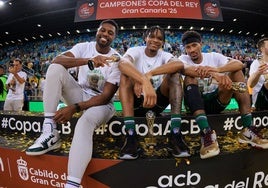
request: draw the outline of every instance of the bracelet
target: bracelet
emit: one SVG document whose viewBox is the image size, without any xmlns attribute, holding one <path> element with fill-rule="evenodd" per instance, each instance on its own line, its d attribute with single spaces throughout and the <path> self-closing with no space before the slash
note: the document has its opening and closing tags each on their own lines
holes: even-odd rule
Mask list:
<svg viewBox="0 0 268 188">
<path fill-rule="evenodd" d="M 78 103 L 73 104 L 75 105 L 76 112 L 80 112 L 81 110 L 81 108 Z"/>
<path fill-rule="evenodd" d="M 88 66 L 90 70 L 94 70 L 94 65 L 92 60 L 90 58 L 88 61 Z"/>
</svg>

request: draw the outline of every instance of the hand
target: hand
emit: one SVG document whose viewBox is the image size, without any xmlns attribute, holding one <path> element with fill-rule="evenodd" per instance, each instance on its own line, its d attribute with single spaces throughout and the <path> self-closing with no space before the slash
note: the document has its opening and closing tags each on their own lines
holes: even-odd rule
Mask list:
<svg viewBox="0 0 268 188">
<path fill-rule="evenodd" d="M 210 73 L 214 73 L 217 72 L 216 68 L 215 68 L 208 66 L 199 66 L 195 68 L 195 70 L 198 74 L 201 79 L 208 77 L 212 74 Z"/>
<path fill-rule="evenodd" d="M 140 83 L 136 82 L 135 81 L 134 88 L 134 92 L 137 97 L 140 98 L 142 94 L 142 85 Z"/>
<path fill-rule="evenodd" d="M 262 65 L 261 63 L 258 69 L 258 73 L 261 75 L 265 75 L 268 74 L 268 64 L 264 63 Z"/>
<path fill-rule="evenodd" d="M 152 85 L 150 80 L 146 79 L 146 80 L 142 86 L 142 89 L 144 97 L 143 107 L 146 108 L 151 108 L 156 105 L 157 100 L 157 96 L 155 90 Z"/>
<path fill-rule="evenodd" d="M 120 57 L 116 55 L 113 55 L 109 57 L 100 55 L 97 56 L 93 58 L 92 57 L 93 64 L 94 62 L 94 67 L 104 67 L 105 65 L 110 66 L 109 63 L 114 62 L 116 62 L 120 60 Z"/>
<path fill-rule="evenodd" d="M 222 87 L 226 89 L 231 90 L 232 88 L 232 81 L 229 77 L 229 76 L 222 74 L 213 74 L 213 78 L 218 82 L 219 87 Z"/>
<path fill-rule="evenodd" d="M 13 74 L 17 73 L 17 71 L 16 67 L 12 66 L 9 67 L 9 72 Z"/>
<path fill-rule="evenodd" d="M 58 123 L 63 124 L 69 121 L 72 117 L 75 112 L 76 112 L 75 109 L 74 105 L 69 105 L 71 106 L 68 106 L 61 108 L 57 111 L 56 112 L 54 117 L 54 121 Z"/>
</svg>

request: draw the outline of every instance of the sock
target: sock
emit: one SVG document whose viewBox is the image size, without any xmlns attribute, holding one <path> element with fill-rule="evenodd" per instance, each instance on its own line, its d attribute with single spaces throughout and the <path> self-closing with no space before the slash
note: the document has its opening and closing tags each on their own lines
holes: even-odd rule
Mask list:
<svg viewBox="0 0 268 188">
<path fill-rule="evenodd" d="M 124 117 L 124 122 L 126 130 L 127 131 L 129 135 L 133 135 L 135 131 L 135 124 L 134 117 L 130 116 L 126 117 Z"/>
<path fill-rule="evenodd" d="M 50 133 L 54 130 L 52 129 L 57 129 L 57 125 L 55 121 L 53 120 L 54 114 L 53 116 L 45 114 L 45 117 L 43 125 L 43 132 L 47 133 L 46 132 Z"/>
<path fill-rule="evenodd" d="M 68 176 L 67 179 L 67 181 L 64 188 L 79 188 L 80 186 L 81 179 L 80 181 L 80 179 Z"/>
<path fill-rule="evenodd" d="M 64 188 L 79 188 L 80 186 L 80 184 L 78 184 L 75 182 L 73 182 L 69 180 L 67 180 L 67 182 Z"/>
<path fill-rule="evenodd" d="M 204 114 L 201 114 L 197 115 L 195 119 L 201 131 L 203 131 L 205 129 L 210 129 L 207 118 L 208 117 Z"/>
<path fill-rule="evenodd" d="M 171 131 L 176 134 L 177 133 L 180 131 L 181 123 L 181 115 L 179 114 L 171 114 Z"/>
<path fill-rule="evenodd" d="M 253 122 L 252 118 L 252 114 L 250 113 L 246 114 L 241 115 L 241 118 L 243 127 L 250 127 L 252 124 L 252 120 Z"/>
</svg>

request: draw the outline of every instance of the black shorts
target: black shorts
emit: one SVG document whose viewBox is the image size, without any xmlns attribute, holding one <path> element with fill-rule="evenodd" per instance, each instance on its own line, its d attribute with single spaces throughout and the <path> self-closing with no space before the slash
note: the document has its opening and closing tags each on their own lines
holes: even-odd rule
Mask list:
<svg viewBox="0 0 268 188">
<path fill-rule="evenodd" d="M 217 114 L 223 111 L 228 106 L 226 105 L 221 104 L 221 103 L 218 99 L 218 89 L 215 90 L 215 91 L 211 93 L 205 94 L 202 95 L 204 102 L 204 106 L 206 114 Z"/>
<path fill-rule="evenodd" d="M 263 85 L 257 96 L 257 99 L 255 104 L 256 110 L 268 110 L 268 91 Z"/>
<path fill-rule="evenodd" d="M 145 117 L 147 112 L 150 110 L 151 110 L 157 115 L 155 116 L 160 116 L 160 113 L 164 111 L 169 104 L 169 98 L 165 97 L 160 91 L 160 87 L 156 89 L 157 99 L 157 104 L 152 108 L 144 108 L 143 105 L 143 101 L 144 99 L 142 95 L 140 98 L 135 97 L 137 96 L 135 94 L 134 99 L 134 116 L 137 117 Z"/>
</svg>

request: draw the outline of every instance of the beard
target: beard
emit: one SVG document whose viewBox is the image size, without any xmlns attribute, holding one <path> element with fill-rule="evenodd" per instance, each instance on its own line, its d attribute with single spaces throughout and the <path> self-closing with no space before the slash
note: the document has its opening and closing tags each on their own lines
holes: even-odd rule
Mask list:
<svg viewBox="0 0 268 188">
<path fill-rule="evenodd" d="M 195 57 L 191 57 L 191 60 L 195 62 L 196 61 L 199 59 L 197 56 L 193 56 Z"/>
<path fill-rule="evenodd" d="M 97 43 L 100 47 L 105 48 L 110 46 L 111 42 L 108 42 L 104 43 L 100 41 L 97 41 Z"/>
<path fill-rule="evenodd" d="M 101 37 L 97 37 L 96 41 L 98 45 L 102 48 L 105 48 L 110 46 L 111 45 L 111 41 L 107 39 L 105 40 L 107 41 L 102 40 Z"/>
</svg>

